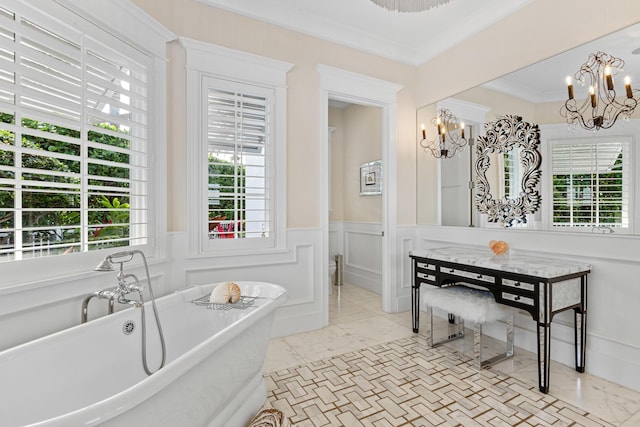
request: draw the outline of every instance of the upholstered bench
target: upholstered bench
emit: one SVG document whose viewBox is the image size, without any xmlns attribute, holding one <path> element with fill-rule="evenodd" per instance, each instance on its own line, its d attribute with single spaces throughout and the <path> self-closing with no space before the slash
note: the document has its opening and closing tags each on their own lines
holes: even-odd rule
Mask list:
<svg viewBox="0 0 640 427">
<path fill-rule="evenodd" d="M 460 338 L 464 336 L 464 321 L 474 323 L 474 365 L 479 369 L 485 368 L 497 362 L 513 356 L 514 352 L 513 336 L 513 310 L 507 307 L 496 303 L 493 294 L 489 291 L 472 288 L 462 285 L 452 285 L 454 286 L 438 287 L 429 286 L 421 288 L 422 300 L 422 306 L 426 313 L 430 324 L 427 330 L 427 344 L 432 347 Z M 493 321 L 506 320 L 506 348 L 505 352 L 485 360 L 482 359 L 482 324 Z M 438 308 L 454 316 L 452 321 L 458 325 L 458 331 L 450 334 L 446 337 L 435 340 L 434 335 L 433 308 Z"/>
</svg>

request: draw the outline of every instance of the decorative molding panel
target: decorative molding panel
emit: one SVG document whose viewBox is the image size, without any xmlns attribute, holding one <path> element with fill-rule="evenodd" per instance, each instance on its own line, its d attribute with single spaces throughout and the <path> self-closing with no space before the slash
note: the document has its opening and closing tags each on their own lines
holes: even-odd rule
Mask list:
<svg viewBox="0 0 640 427">
<path fill-rule="evenodd" d="M 315 302 L 314 293 L 314 287 L 316 283 L 314 276 L 314 247 L 312 243 L 306 244 L 294 245 L 291 251 L 275 259 L 271 256 L 262 256 L 243 257 L 229 264 L 214 262 L 208 267 L 199 266 L 195 267 L 188 267 L 185 271 L 185 284 L 189 286 L 228 281 L 249 281 L 253 280 L 273 283 L 286 287 L 289 296 L 283 306 L 306 304 Z"/>
<path fill-rule="evenodd" d="M 272 331 L 274 336 L 283 336 L 320 328 L 326 326 L 325 315 L 323 306 L 326 296 L 321 294 L 321 274 L 326 274 L 326 268 L 322 267 L 322 258 L 320 254 L 321 232 L 317 229 L 287 230 L 286 240 L 289 246 L 281 251 L 267 251 L 251 253 L 189 257 L 184 259 L 179 271 L 175 271 L 174 278 L 188 286 L 227 281 L 255 280 L 274 283 L 282 286 L 287 290 L 288 300 L 277 310 Z M 174 257 L 179 258 L 180 249 L 187 246 L 187 233 L 173 234 L 175 250 Z"/>
<path fill-rule="evenodd" d="M 375 223 L 343 222 L 344 260 L 344 281 L 364 288 L 379 294 L 382 294 L 382 247 L 381 224 Z"/>
</svg>

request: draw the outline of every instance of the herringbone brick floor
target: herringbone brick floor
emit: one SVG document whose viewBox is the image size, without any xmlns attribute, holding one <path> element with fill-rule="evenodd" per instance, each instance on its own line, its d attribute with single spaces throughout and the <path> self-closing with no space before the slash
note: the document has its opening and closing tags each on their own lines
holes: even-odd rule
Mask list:
<svg viewBox="0 0 640 427">
<path fill-rule="evenodd" d="M 294 426 L 306 427 L 325 426 L 529 426 L 614 426 L 595 416 L 551 396 L 539 392 L 535 385 L 527 385 L 500 372 L 489 370 L 478 371 L 473 368 L 468 357 L 442 347 L 433 349 L 426 346 L 422 337 L 416 335 L 306 364 L 265 374 L 268 391 L 268 403 L 283 412 Z"/>
<path fill-rule="evenodd" d="M 330 325 L 322 329 L 271 340 L 264 369 L 268 390 L 268 406 L 274 406 L 286 413 L 294 426 L 507 426 L 515 425 L 594 426 L 640 427 L 640 393 L 585 373 L 577 373 L 572 367 L 555 362 L 551 364 L 550 392 L 546 395 L 537 391 L 537 362 L 535 354 L 516 348 L 515 357 L 481 372 L 474 370 L 469 363 L 468 353 L 470 342 L 458 340 L 432 350 L 427 347 L 422 325 L 420 334 L 412 333 L 410 313 L 386 313 L 381 310 L 381 296 L 355 286 L 346 284 L 329 297 Z M 486 336 L 487 351 L 500 347 L 498 342 Z M 448 327 L 446 320 L 442 318 L 441 325 Z"/>
</svg>

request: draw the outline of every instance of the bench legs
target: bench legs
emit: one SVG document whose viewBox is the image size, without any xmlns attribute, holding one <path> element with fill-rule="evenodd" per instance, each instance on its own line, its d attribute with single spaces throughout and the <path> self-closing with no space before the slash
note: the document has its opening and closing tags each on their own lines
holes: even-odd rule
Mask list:
<svg viewBox="0 0 640 427">
<path fill-rule="evenodd" d="M 427 346 L 433 347 L 464 337 L 464 321 L 460 316 L 449 315 L 448 330 L 447 336 L 436 340 L 434 337 L 434 330 L 433 311 L 431 307 L 427 305 L 426 309 L 426 313 L 429 324 L 427 331 Z"/>
<path fill-rule="evenodd" d="M 480 323 L 475 324 L 474 329 L 474 364 L 477 369 L 482 369 L 490 366 L 498 362 L 514 356 L 514 339 L 513 316 L 513 311 L 510 311 L 510 313 L 506 320 L 506 347 L 505 352 L 502 353 L 485 360 L 482 357 L 482 324 Z"/>
<path fill-rule="evenodd" d="M 498 362 L 511 357 L 514 355 L 514 338 L 513 311 L 511 311 L 506 319 L 506 345 L 505 352 L 484 360 L 482 356 L 482 323 L 475 323 L 473 333 L 474 366 L 478 369 L 486 368 Z M 455 320 L 453 324 L 447 323 L 448 329 L 448 336 L 437 339 L 434 335 L 434 330 L 433 311 L 431 306 L 426 306 L 426 313 L 429 324 L 427 328 L 427 345 L 433 347 L 464 337 L 464 319 L 458 316 L 453 317 Z M 448 319 L 451 321 L 451 314 Z"/>
</svg>

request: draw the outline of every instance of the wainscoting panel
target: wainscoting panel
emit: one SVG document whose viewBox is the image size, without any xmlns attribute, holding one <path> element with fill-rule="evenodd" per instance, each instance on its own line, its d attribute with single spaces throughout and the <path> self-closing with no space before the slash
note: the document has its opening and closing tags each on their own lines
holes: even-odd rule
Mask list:
<svg viewBox="0 0 640 427">
<path fill-rule="evenodd" d="M 396 264 L 397 302 L 398 312 L 407 311 L 411 310 L 411 291 L 412 277 L 411 260 L 409 256 L 411 252 L 417 248 L 416 230 L 416 226 L 399 226 L 396 230 L 396 251 L 397 255 Z"/>
<path fill-rule="evenodd" d="M 327 295 L 322 295 L 321 275 L 327 270 L 321 267 L 321 233 L 319 229 L 299 229 L 287 231 L 287 249 L 247 254 L 233 254 L 211 257 L 195 257 L 185 259 L 181 271 L 176 272 L 176 280 L 180 280 L 188 286 L 227 281 L 260 281 L 274 283 L 284 287 L 288 294 L 288 299 L 276 313 L 272 336 L 277 337 L 313 330 L 326 326 L 326 313 L 322 312 Z M 176 239 L 186 238 L 186 235 L 175 235 Z M 177 248 L 183 246 L 178 242 L 174 242 Z"/>
<path fill-rule="evenodd" d="M 382 291 L 382 227 L 380 223 L 372 223 L 342 222 L 344 249 L 343 247 L 344 259 L 344 269 L 343 273 L 344 281 L 364 288 L 381 295 Z"/>
</svg>

